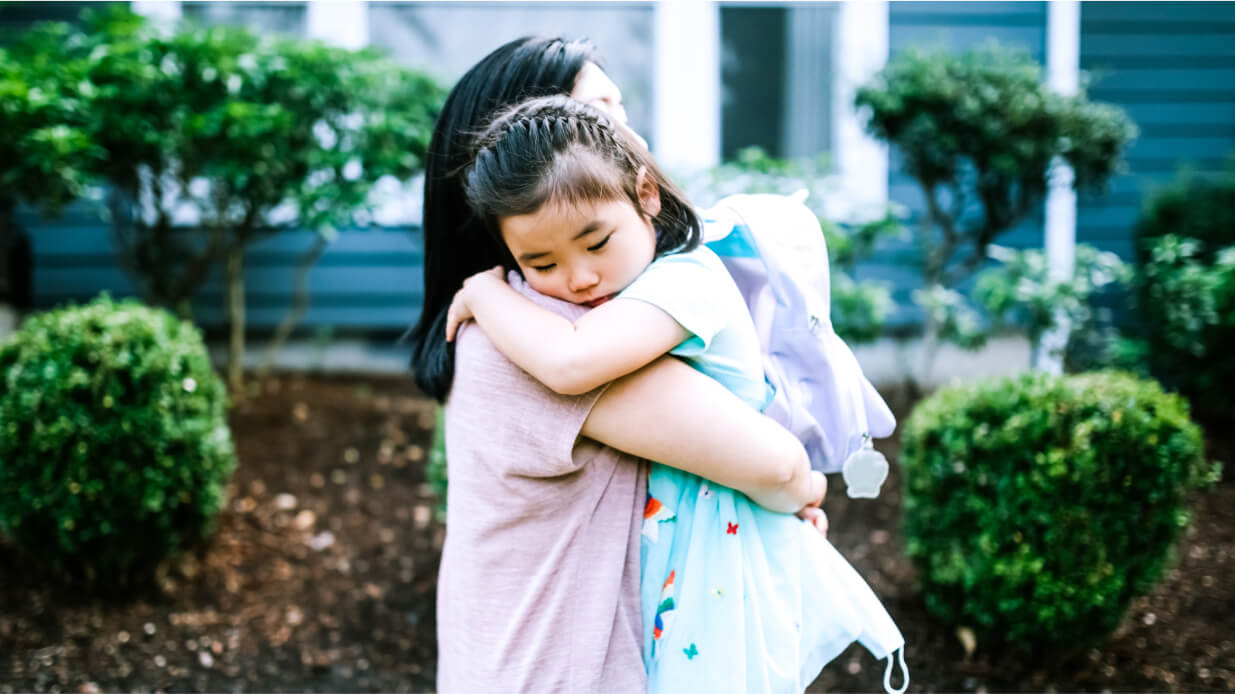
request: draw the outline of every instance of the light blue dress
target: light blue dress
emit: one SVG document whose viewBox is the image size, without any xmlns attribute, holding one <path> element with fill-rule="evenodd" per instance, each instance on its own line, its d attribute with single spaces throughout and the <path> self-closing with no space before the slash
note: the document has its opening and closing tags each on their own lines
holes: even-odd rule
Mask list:
<svg viewBox="0 0 1235 694">
<path fill-rule="evenodd" d="M 707 692 L 802 692 L 827 663 L 854 641 L 860 641 L 879 659 L 903 647 L 902 635 L 863 579 L 815 529 L 792 515 L 763 510 L 743 494 L 670 467 L 652 463 L 643 528 L 641 592 L 644 626 L 644 655 L 650 693 Z M 656 259 L 619 297 L 646 301 L 664 310 L 685 328 L 691 336 L 670 352 L 715 379 L 758 410 L 770 400 L 756 334 L 743 298 L 718 257 L 705 247 Z"/>
</svg>

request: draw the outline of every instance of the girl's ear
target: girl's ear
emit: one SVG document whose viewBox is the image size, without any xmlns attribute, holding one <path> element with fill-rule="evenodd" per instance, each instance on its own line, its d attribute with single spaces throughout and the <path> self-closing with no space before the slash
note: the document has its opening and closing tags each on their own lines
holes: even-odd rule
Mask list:
<svg viewBox="0 0 1235 694">
<path fill-rule="evenodd" d="M 641 167 L 637 173 L 636 182 L 636 188 L 639 198 L 642 213 L 650 218 L 655 218 L 661 210 L 661 203 L 658 184 L 648 175 L 647 167 Z"/>
</svg>

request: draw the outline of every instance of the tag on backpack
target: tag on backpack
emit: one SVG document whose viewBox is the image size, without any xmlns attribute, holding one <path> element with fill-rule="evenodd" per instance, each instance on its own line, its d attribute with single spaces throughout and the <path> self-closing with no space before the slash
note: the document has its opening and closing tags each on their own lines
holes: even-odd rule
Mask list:
<svg viewBox="0 0 1235 694">
<path fill-rule="evenodd" d="M 882 484 L 888 476 L 889 463 L 883 454 L 874 449 L 869 438 L 864 445 L 847 458 L 843 465 L 842 474 L 847 486 L 847 493 L 850 498 L 877 498 Z"/>
</svg>

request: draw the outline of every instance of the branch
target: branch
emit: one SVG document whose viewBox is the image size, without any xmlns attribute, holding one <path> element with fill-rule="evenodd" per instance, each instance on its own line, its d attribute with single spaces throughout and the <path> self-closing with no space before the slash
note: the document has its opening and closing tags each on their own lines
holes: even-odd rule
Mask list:
<svg viewBox="0 0 1235 694">
<path fill-rule="evenodd" d="M 309 307 L 308 276 L 310 270 L 321 257 L 329 244 L 324 236 L 317 234 L 314 245 L 298 259 L 296 274 L 293 306 L 282 318 L 271 341 L 267 345 L 258 374 L 259 379 L 265 378 L 272 368 L 276 356 L 286 343 L 292 332 Z"/>
<path fill-rule="evenodd" d="M 940 204 L 935 195 L 936 184 L 920 179 L 919 183 L 924 195 L 927 207 L 927 219 L 940 229 L 943 237 L 938 247 L 926 254 L 924 272 L 926 283 L 930 284 L 939 282 L 944 269 L 956 246 L 959 239 L 955 224 L 955 218 L 942 211 Z"/>
</svg>

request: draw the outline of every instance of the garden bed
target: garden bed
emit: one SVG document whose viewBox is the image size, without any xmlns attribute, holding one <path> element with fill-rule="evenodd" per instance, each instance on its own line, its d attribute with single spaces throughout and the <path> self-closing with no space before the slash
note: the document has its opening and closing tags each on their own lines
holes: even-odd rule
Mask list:
<svg viewBox="0 0 1235 694">
<path fill-rule="evenodd" d="M 436 572 L 444 530 L 431 514 L 435 502 L 423 478 L 435 408 L 403 378 L 329 378 L 296 375 L 269 380 L 229 417 L 241 462 L 231 486 L 230 502 L 211 541 L 161 574 L 159 587 L 131 600 L 102 600 L 44 585 L 12 549 L 0 547 L 0 691 L 429 691 L 434 684 Z M 838 475 L 825 506 L 832 520 L 831 539 L 881 595 L 906 635 L 914 691 L 1169 691 L 1235 691 L 1235 584 L 1229 578 L 1235 558 L 1235 485 L 1228 479 L 1198 501 L 1195 521 L 1181 547 L 1179 561 L 1153 595 L 1138 600 L 1114 638 L 1045 671 L 982 657 L 982 645 L 969 657 L 956 634 L 932 621 L 923 607 L 898 529 L 900 493 L 895 464 L 880 500 L 847 500 Z M 883 667 L 855 646 L 827 667 L 812 691 L 880 691 Z M 893 405 L 902 416 L 909 404 L 901 398 Z M 895 458 L 896 440 L 881 446 Z"/>
</svg>

